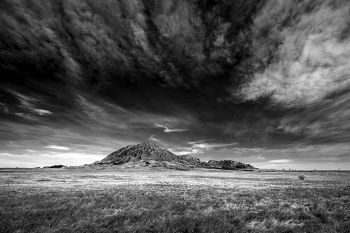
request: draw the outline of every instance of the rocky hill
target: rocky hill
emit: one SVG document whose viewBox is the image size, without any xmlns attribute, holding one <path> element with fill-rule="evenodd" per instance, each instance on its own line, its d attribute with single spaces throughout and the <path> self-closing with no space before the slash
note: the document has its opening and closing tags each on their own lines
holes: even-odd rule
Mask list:
<svg viewBox="0 0 350 233">
<path fill-rule="evenodd" d="M 183 170 L 188 170 L 195 167 L 201 168 L 224 169 L 228 170 L 249 169 L 253 169 L 254 167 L 248 164 L 244 164 L 239 162 L 228 160 L 219 161 L 211 160 L 207 162 L 202 162 L 197 158 L 193 157 L 189 155 L 176 155 L 166 149 L 161 147 L 159 144 L 151 142 L 145 142 L 143 143 L 124 147 L 110 154 L 103 159 L 92 164 L 92 166 L 111 166 L 118 165 L 124 167 L 163 167 L 172 169 Z"/>
<path fill-rule="evenodd" d="M 116 165 L 125 163 L 130 162 L 143 160 L 166 161 L 170 162 L 179 160 L 179 157 L 167 150 L 162 148 L 156 143 L 145 142 L 145 143 L 138 144 L 133 146 L 127 146 L 116 151 L 112 153 L 98 163 L 111 164 Z"/>
</svg>

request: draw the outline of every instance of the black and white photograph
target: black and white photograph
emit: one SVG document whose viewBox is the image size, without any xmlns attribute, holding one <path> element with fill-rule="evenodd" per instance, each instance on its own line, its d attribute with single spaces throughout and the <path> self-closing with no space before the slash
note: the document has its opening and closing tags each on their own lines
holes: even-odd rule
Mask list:
<svg viewBox="0 0 350 233">
<path fill-rule="evenodd" d="M 0 233 L 210 233 L 350 233 L 350 0 L 0 0 Z"/>
</svg>

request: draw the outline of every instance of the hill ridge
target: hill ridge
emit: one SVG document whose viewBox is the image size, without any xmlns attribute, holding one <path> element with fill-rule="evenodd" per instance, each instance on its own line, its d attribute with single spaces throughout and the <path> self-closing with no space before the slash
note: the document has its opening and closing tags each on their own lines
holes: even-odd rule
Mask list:
<svg viewBox="0 0 350 233">
<path fill-rule="evenodd" d="M 152 142 L 144 142 L 139 144 L 133 145 L 129 145 L 121 148 L 113 152 L 107 156 L 103 159 L 92 164 L 93 165 L 122 165 L 156 167 L 164 167 L 185 170 L 196 167 L 200 168 L 204 168 L 223 169 L 228 170 L 251 169 L 255 168 L 249 164 L 246 164 L 239 162 L 231 160 L 220 160 L 222 161 L 211 160 L 207 162 L 203 162 L 198 158 L 196 158 L 188 154 L 184 155 L 177 155 L 171 152 L 158 143 Z"/>
</svg>

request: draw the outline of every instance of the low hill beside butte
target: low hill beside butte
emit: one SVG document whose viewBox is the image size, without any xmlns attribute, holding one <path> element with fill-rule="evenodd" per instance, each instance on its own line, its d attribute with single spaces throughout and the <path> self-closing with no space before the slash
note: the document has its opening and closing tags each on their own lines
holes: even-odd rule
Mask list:
<svg viewBox="0 0 350 233">
<path fill-rule="evenodd" d="M 234 170 L 251 170 L 255 168 L 249 164 L 245 164 L 240 162 L 229 160 L 215 161 L 217 160 L 211 160 L 207 162 L 203 162 L 196 158 L 189 155 L 176 155 L 158 144 L 150 142 L 145 142 L 140 144 L 127 146 L 120 149 L 110 154 L 103 159 L 90 165 L 93 166 L 116 166 L 125 168 L 132 167 L 161 167 L 179 170 L 188 170 L 192 168 L 200 168 Z"/>
</svg>

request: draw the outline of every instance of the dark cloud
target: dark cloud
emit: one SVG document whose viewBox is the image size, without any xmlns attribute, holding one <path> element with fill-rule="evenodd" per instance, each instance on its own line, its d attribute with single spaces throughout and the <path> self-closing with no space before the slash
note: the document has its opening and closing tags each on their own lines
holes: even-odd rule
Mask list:
<svg viewBox="0 0 350 233">
<path fill-rule="evenodd" d="M 320 152 L 326 145 L 333 149 L 327 155 L 333 158 L 344 158 L 342 151 L 346 149 L 343 144 L 349 142 L 350 51 L 349 16 L 350 4 L 345 0 L 310 1 L 252 0 L 227 1 L 115 0 L 96 1 L 88 0 L 37 1 L 27 0 L 3 0 L 0 4 L 0 87 L 1 147 L 7 162 L 13 154 L 29 156 L 28 163 L 32 161 L 34 151 L 49 155 L 65 152 L 51 149 L 69 147 L 69 152 L 83 157 L 83 153 L 101 155 L 126 144 L 149 140 L 156 140 L 179 152 L 197 153 L 204 158 L 239 156 L 238 151 L 249 157 L 249 153 L 272 163 L 306 161 L 301 152 L 293 158 L 293 151 L 305 151 L 316 145 L 311 154 L 320 154 L 320 161 L 328 156 Z M 269 156 L 270 150 L 279 150 L 284 156 Z"/>
</svg>

